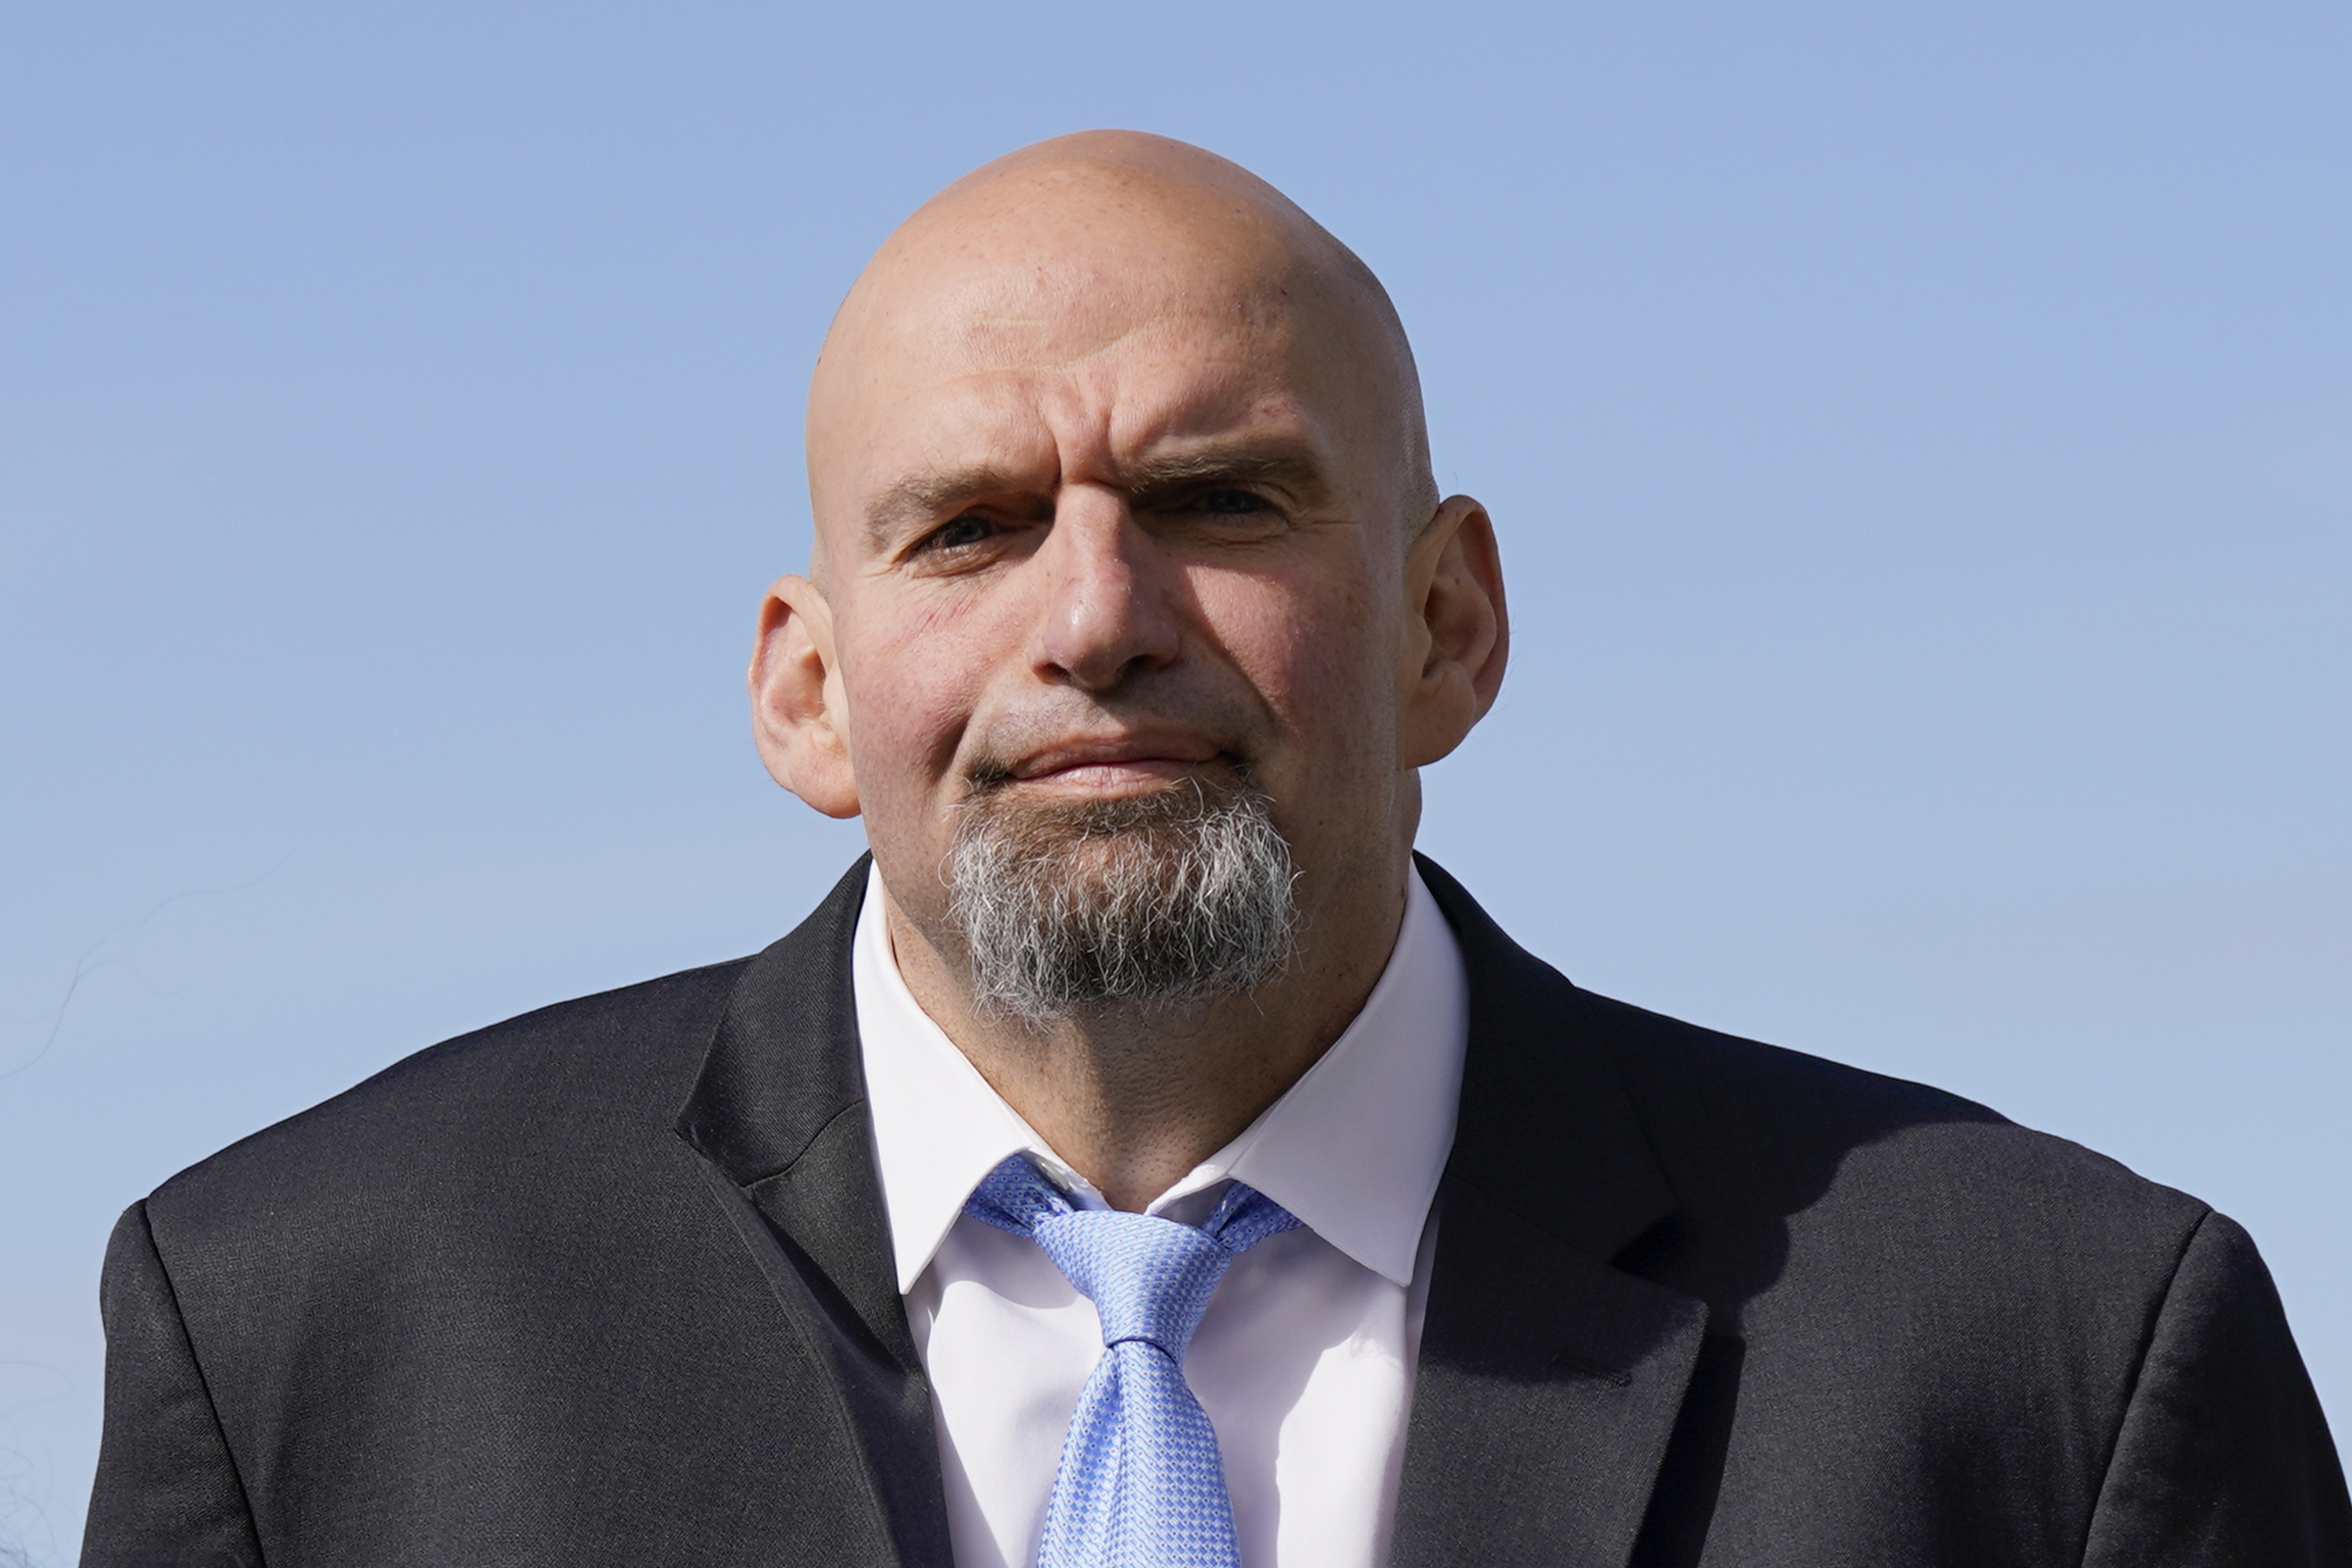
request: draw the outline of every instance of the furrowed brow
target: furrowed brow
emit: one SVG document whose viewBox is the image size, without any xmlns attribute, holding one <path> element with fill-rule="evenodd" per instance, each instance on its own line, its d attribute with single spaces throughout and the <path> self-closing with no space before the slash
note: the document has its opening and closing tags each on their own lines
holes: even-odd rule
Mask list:
<svg viewBox="0 0 2352 1568">
<path fill-rule="evenodd" d="M 865 531 L 870 547 L 886 552 L 910 528 L 920 526 L 984 498 L 1002 495 L 1022 489 L 1022 482 L 1007 472 L 986 468 L 908 476 L 891 486 L 866 509 Z"/>
<path fill-rule="evenodd" d="M 1147 497 L 1218 483 L 1268 483 L 1288 488 L 1304 499 L 1319 497 L 1328 486 L 1324 467 L 1316 451 L 1307 443 L 1289 440 L 1271 440 L 1217 447 L 1146 459 L 1124 468 L 1120 479 L 1133 495 Z"/>
<path fill-rule="evenodd" d="M 1279 438 L 1151 457 L 1124 467 L 1117 478 L 1122 487 L 1141 500 L 1220 483 L 1266 483 L 1287 487 L 1304 500 L 1319 499 L 1329 486 L 1320 457 L 1309 443 Z M 906 476 L 890 486 L 866 509 L 865 528 L 868 545 L 886 554 L 909 531 L 978 501 L 1030 492 L 1034 481 L 1003 470 L 979 468 Z"/>
</svg>

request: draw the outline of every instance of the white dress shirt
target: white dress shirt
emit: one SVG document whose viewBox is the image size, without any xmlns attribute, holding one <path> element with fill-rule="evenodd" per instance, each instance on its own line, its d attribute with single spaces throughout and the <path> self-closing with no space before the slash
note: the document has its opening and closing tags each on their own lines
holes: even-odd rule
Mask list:
<svg viewBox="0 0 2352 1568">
<path fill-rule="evenodd" d="M 1229 1181 L 1247 1182 L 1303 1222 L 1240 1255 L 1217 1288 L 1185 1360 L 1185 1377 L 1216 1429 L 1245 1568 L 1374 1568 L 1387 1560 L 1434 1228 L 1431 1205 L 1454 1135 L 1466 1025 L 1466 986 L 1455 937 L 1416 872 L 1395 949 L 1360 1013 L 1321 1059 L 1250 1128 L 1152 1202 L 1148 1211 L 1198 1224 Z M 1025 1568 L 1034 1563 L 1067 1424 L 1101 1349 L 1097 1314 L 1032 1239 L 1003 1233 L 961 1213 L 970 1191 L 1006 1155 L 1026 1151 L 1085 1209 L 1107 1206 L 990 1086 L 913 999 L 895 962 L 877 874 L 870 882 L 853 947 L 853 983 L 878 1166 L 912 1335 L 931 1380 L 953 1551 L 958 1568 Z"/>
</svg>

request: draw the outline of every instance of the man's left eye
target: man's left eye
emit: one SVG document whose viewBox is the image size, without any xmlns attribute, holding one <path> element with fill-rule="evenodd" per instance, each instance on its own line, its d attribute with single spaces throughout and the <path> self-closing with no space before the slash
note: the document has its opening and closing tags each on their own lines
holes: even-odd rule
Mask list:
<svg viewBox="0 0 2352 1568">
<path fill-rule="evenodd" d="M 1262 510 L 1265 504 L 1261 498 L 1250 492 L 1236 489 L 1217 489 L 1204 492 L 1196 497 L 1194 505 L 1198 510 L 1220 515 L 1241 515 Z"/>
</svg>

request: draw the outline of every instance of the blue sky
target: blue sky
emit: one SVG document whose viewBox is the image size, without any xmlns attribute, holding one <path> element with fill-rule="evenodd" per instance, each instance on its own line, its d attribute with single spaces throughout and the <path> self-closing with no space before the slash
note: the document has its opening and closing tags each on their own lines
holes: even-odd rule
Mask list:
<svg viewBox="0 0 2352 1568">
<path fill-rule="evenodd" d="M 2352 16 L 2329 4 L 1498 6 L 535 5 L 356 2 L 335 7 L 25 5 L 0 26 L 0 1560 L 70 1561 L 97 1436 L 96 1264 L 114 1214 L 178 1168 L 437 1038 L 548 1000 L 754 949 L 789 928 L 858 847 L 768 784 L 749 748 L 739 677 L 760 589 L 807 547 L 797 419 L 812 349 L 861 259 L 906 210 L 970 166 L 1044 134 L 1119 124 L 1194 139 L 1257 169 L 1357 248 L 1390 284 L 1421 354 L 1441 480 L 1494 508 L 1511 582 L 1517 648 L 1504 702 L 1462 752 L 1431 772 L 1424 842 L 1528 944 L 1589 986 L 1714 1026 L 1952 1087 L 2217 1202 L 2262 1241 L 2337 1427 L 2352 1421 Z"/>
</svg>

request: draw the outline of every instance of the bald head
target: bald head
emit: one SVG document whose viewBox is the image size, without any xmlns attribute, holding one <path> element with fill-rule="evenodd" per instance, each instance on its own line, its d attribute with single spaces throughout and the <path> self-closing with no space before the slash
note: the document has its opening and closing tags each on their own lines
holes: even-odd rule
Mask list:
<svg viewBox="0 0 2352 1568">
<path fill-rule="evenodd" d="M 887 497 L 874 494 L 873 477 L 893 467 L 884 450 L 904 444 L 909 418 L 956 418 L 959 386 L 1025 383 L 1043 402 L 1114 401 L 1113 364 L 1154 355 L 1187 359 L 1238 397 L 1259 392 L 1270 380 L 1307 402 L 1369 502 L 1412 531 L 1436 506 L 1417 379 L 1406 335 L 1386 292 L 1362 262 L 1280 192 L 1239 166 L 1189 144 L 1134 131 L 1091 131 L 1041 142 L 986 165 L 932 198 L 884 243 L 851 289 L 828 333 L 811 385 L 806 433 L 820 570 Z M 1109 429 L 1104 438 L 1132 445 L 1162 432 Z M 1186 419 L 1187 411 L 1137 407 L 1132 418 Z M 1105 406 L 1102 423 L 1115 426 L 1128 411 Z"/>
<path fill-rule="evenodd" d="M 1040 144 L 981 169 L 923 206 L 880 249 L 840 309 L 809 397 L 809 465 L 817 530 L 815 581 L 789 574 L 770 589 L 751 671 L 755 731 L 773 775 L 821 811 L 864 817 L 901 955 L 932 953 L 943 999 L 971 982 L 969 924 L 944 901 L 975 823 L 1025 821 L 1079 858 L 1040 860 L 1043 893 L 1121 900 L 1088 869 L 1134 808 L 1263 808 L 1266 888 L 1292 887 L 1307 944 L 1298 964 L 1315 1019 L 1323 986 L 1353 1008 L 1385 960 L 1401 919 L 1421 767 L 1448 753 L 1486 710 L 1501 681 L 1507 633 L 1491 522 L 1472 498 L 1435 495 L 1412 359 L 1391 302 L 1361 262 L 1277 191 L 1225 160 L 1162 137 L 1098 131 Z M 1209 885 L 1153 848 L 1120 887 Z M 1271 980 L 1249 994 L 1249 1019 L 1275 1019 Z M 1189 816 L 1169 853 L 1208 831 Z"/>
</svg>

